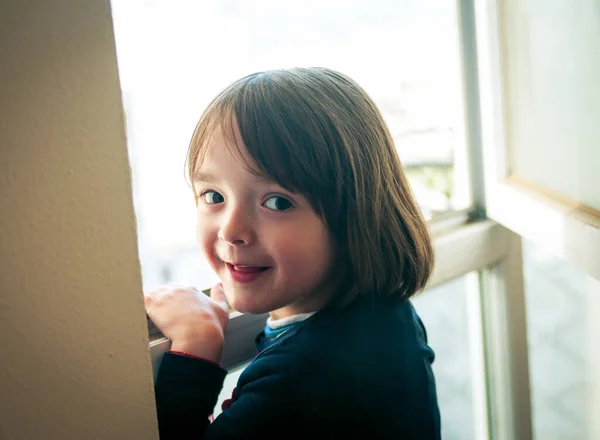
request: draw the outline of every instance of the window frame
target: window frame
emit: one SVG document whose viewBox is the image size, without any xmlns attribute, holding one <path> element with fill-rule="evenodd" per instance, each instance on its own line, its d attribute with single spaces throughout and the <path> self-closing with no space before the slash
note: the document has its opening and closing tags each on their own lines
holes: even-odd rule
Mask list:
<svg viewBox="0 0 600 440">
<path fill-rule="evenodd" d="M 523 180 L 511 174 L 508 152 L 506 113 L 503 76 L 504 68 L 502 60 L 502 25 L 499 12 L 502 3 L 497 0 L 474 0 L 478 75 L 480 103 L 483 164 L 487 215 L 527 239 L 550 250 L 565 260 L 574 264 L 596 279 L 600 279 L 600 212 L 540 186 Z"/>
<path fill-rule="evenodd" d="M 478 98 L 473 104 L 477 106 L 480 119 L 480 145 L 486 214 L 489 219 L 496 221 L 511 230 L 509 250 L 504 261 L 492 269 L 482 273 L 482 298 L 481 311 L 484 322 L 484 339 L 489 411 L 489 429 L 494 439 L 532 439 L 533 434 L 529 372 L 529 357 L 521 244 L 523 238 L 543 247 L 583 270 L 592 277 L 600 279 L 600 212 L 541 187 L 522 180 L 511 174 L 508 151 L 504 75 L 502 37 L 503 29 L 499 12 L 503 2 L 499 0 L 460 0 L 464 9 L 472 9 L 473 42 L 475 50 L 471 55 L 476 71 L 472 88 L 476 86 Z"/>
</svg>

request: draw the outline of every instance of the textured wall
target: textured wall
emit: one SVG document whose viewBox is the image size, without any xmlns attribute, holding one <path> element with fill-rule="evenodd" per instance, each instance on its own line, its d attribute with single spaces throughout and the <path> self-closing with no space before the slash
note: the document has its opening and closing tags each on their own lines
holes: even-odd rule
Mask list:
<svg viewBox="0 0 600 440">
<path fill-rule="evenodd" d="M 0 439 L 157 439 L 150 364 L 143 306 L 130 181 L 109 0 L 5 0 L 0 6 Z"/>
</svg>

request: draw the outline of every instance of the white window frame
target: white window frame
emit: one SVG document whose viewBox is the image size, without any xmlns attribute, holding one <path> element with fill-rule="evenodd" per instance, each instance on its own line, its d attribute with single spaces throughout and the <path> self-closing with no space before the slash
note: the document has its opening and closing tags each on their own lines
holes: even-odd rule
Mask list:
<svg viewBox="0 0 600 440">
<path fill-rule="evenodd" d="M 594 278 L 600 279 L 600 213 L 577 202 L 530 183 L 526 183 L 511 174 L 508 158 L 507 130 L 503 76 L 502 51 L 502 29 L 499 12 L 500 0 L 475 0 L 475 15 L 482 138 L 487 215 L 527 239 L 550 250 L 560 257 L 578 266 Z"/>
<path fill-rule="evenodd" d="M 499 10 L 502 6 L 502 0 L 461 0 L 462 4 L 473 4 L 474 37 L 476 52 L 473 56 L 477 71 L 474 77 L 478 86 L 483 180 L 486 215 L 513 231 L 510 249 L 502 264 L 485 273 L 482 300 L 482 311 L 486 324 L 484 329 L 487 367 L 490 429 L 495 439 L 533 439 L 529 379 L 527 334 L 522 267 L 521 238 L 526 239 L 551 251 L 565 260 L 581 268 L 592 277 L 600 279 L 600 213 L 544 188 L 524 182 L 511 174 L 508 152 L 503 60 L 502 31 Z"/>
</svg>

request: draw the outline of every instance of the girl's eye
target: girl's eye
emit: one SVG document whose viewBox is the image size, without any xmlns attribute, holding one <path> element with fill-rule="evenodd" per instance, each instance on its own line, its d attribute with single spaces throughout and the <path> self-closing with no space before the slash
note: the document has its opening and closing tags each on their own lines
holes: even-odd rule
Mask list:
<svg viewBox="0 0 600 440">
<path fill-rule="evenodd" d="M 287 210 L 292 207 L 292 203 L 287 199 L 283 197 L 279 196 L 273 196 L 266 200 L 264 204 L 267 208 L 276 211 L 283 211 Z"/>
<path fill-rule="evenodd" d="M 224 202 L 224 198 L 222 195 L 215 191 L 211 190 L 204 192 L 201 196 L 207 204 L 215 204 L 222 203 Z"/>
</svg>

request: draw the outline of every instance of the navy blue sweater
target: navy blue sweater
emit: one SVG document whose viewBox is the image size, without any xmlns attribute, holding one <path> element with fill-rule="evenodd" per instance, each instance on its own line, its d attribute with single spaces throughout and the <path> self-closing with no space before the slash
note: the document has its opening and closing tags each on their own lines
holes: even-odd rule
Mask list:
<svg viewBox="0 0 600 440">
<path fill-rule="evenodd" d="M 298 325 L 260 352 L 241 374 L 230 406 L 211 423 L 208 423 L 227 371 L 213 364 L 181 355 L 166 354 L 160 368 L 155 390 L 161 439 L 197 439 L 297 437 L 348 437 L 440 440 L 440 419 L 431 364 L 434 358 L 433 351 L 427 346 L 425 330 L 410 302 L 392 298 L 383 299 L 361 298 L 342 310 L 324 309 Z"/>
</svg>

